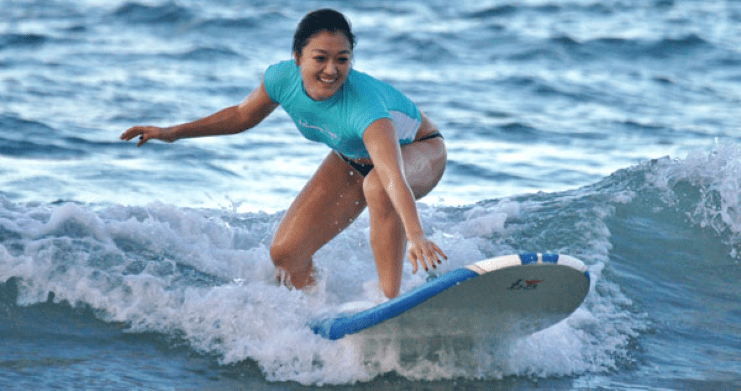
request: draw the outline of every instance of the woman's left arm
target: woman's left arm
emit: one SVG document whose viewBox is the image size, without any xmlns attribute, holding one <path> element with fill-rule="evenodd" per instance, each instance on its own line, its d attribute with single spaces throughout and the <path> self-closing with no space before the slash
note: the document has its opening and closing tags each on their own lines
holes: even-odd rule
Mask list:
<svg viewBox="0 0 741 391">
<path fill-rule="evenodd" d="M 414 195 L 406 179 L 403 166 L 403 160 L 397 134 L 394 126 L 390 119 L 384 118 L 372 123 L 365 131 L 363 137 L 364 143 L 374 165 L 374 169 L 379 177 L 384 188 L 402 222 L 409 245 L 409 258 L 415 274 L 420 263 L 426 271 L 429 266 L 435 267 L 441 262 L 441 258 L 447 259 L 447 257 L 437 245 L 425 236 L 417 210 Z"/>
</svg>

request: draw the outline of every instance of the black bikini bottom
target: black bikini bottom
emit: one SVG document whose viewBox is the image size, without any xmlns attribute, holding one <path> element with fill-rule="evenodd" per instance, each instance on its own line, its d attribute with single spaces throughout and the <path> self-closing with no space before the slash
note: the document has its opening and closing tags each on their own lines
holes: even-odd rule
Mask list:
<svg viewBox="0 0 741 391">
<path fill-rule="evenodd" d="M 339 152 L 336 152 L 345 162 L 356 170 L 364 177 L 366 177 L 374 167 L 373 164 L 364 164 L 358 163 Z M 418 142 L 427 140 L 439 137 L 440 138 L 444 138 L 440 132 L 433 132 L 413 142 Z"/>
</svg>

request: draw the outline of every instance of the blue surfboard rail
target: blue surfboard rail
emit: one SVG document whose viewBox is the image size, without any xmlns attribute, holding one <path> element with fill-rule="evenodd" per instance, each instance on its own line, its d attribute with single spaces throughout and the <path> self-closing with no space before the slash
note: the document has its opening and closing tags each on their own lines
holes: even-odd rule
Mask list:
<svg viewBox="0 0 741 391">
<path fill-rule="evenodd" d="M 560 255 L 556 253 L 546 253 L 542 254 L 534 253 L 521 253 L 519 257 L 523 265 L 534 264 L 538 262 L 539 255 L 542 262 L 552 264 L 558 264 Z M 588 271 L 585 270 L 583 274 L 584 274 L 588 281 L 590 281 L 591 277 Z"/>
<path fill-rule="evenodd" d="M 465 268 L 460 268 L 439 277 L 432 281 L 384 303 L 370 309 L 356 314 L 327 319 L 311 326 L 313 332 L 331 340 L 340 339 L 346 335 L 355 333 L 394 317 L 412 308 L 434 296 L 462 282 L 479 275 L 479 274 Z"/>
<path fill-rule="evenodd" d="M 523 265 L 538 263 L 539 253 L 524 253 L 519 255 L 519 257 Z M 559 254 L 551 254 L 545 253 L 547 254 L 540 254 L 541 259 L 543 263 L 547 263 L 558 264 Z"/>
</svg>

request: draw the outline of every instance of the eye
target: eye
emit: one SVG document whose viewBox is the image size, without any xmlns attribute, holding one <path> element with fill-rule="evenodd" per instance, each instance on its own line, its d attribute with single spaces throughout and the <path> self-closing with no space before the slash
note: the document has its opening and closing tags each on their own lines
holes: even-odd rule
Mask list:
<svg viewBox="0 0 741 391">
<path fill-rule="evenodd" d="M 338 57 L 338 62 L 343 63 L 343 64 L 348 62 L 349 60 L 349 58 L 345 57 L 340 57 L 339 59 Z"/>
<path fill-rule="evenodd" d="M 319 62 L 322 62 L 326 60 L 326 57 L 324 56 L 318 56 L 314 57 L 315 60 Z"/>
</svg>

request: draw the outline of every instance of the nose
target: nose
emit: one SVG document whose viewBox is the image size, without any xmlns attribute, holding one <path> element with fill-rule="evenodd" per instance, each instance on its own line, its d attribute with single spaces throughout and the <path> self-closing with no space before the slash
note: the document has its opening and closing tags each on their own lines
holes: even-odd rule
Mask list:
<svg viewBox="0 0 741 391">
<path fill-rule="evenodd" d="M 334 61 L 328 61 L 324 69 L 324 73 L 328 75 L 335 75 L 337 72 L 337 67 Z"/>
</svg>

